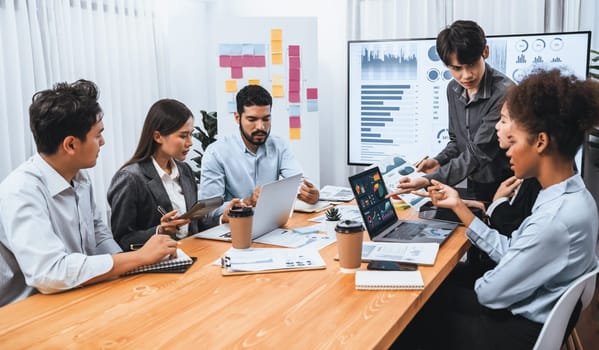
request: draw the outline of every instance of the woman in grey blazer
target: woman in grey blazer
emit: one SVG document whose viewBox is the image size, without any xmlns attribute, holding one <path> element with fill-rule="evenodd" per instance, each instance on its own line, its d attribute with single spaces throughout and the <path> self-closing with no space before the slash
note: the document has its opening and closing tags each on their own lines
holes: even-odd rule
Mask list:
<svg viewBox="0 0 599 350">
<path fill-rule="evenodd" d="M 197 201 L 197 185 L 191 167 L 183 161 L 192 147 L 193 113 L 181 102 L 171 99 L 162 99 L 153 104 L 146 117 L 138 145 L 134 154 L 113 177 L 108 192 L 108 201 L 111 207 L 111 227 L 115 239 L 126 252 L 144 243 L 154 234 L 168 234 L 177 239 L 181 239 L 204 228 L 200 220 L 176 219 L 178 215 L 183 213 Z"/>
</svg>

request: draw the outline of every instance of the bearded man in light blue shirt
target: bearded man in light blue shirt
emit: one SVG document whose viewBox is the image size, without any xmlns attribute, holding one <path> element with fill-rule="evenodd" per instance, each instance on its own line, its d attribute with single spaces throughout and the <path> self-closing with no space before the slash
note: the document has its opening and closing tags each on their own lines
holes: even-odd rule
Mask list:
<svg viewBox="0 0 599 350">
<path fill-rule="evenodd" d="M 241 89 L 236 96 L 237 110 L 234 114 L 235 120 L 239 127 L 239 132 L 220 139 L 209 146 L 203 156 L 199 194 L 199 198 L 208 198 L 216 196 L 224 196 L 226 202 L 219 208 L 213 211 L 208 217 L 209 224 L 215 224 L 224 212 L 228 202 L 234 198 L 241 198 L 246 205 L 255 206 L 262 185 L 283 178 L 302 173 L 302 169 L 292 153 L 287 142 L 279 137 L 270 135 L 272 98 L 269 92 L 259 85 L 248 85 Z M 305 179 L 298 194 L 298 198 L 309 204 L 315 204 L 319 198 L 319 190 L 312 184 Z M 226 222 L 228 216 L 224 215 L 221 222 Z"/>
</svg>

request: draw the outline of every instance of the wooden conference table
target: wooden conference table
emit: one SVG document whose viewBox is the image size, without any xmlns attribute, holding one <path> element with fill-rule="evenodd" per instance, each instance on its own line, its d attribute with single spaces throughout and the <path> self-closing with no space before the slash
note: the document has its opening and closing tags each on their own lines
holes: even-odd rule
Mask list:
<svg viewBox="0 0 599 350">
<path fill-rule="evenodd" d="M 189 349 L 193 348 L 216 349 L 268 349 L 285 347 L 291 349 L 358 349 L 387 348 L 402 331 L 449 273 L 470 245 L 460 226 L 441 247 L 434 267 L 419 267 L 425 283 L 425 290 L 387 291 L 356 291 L 354 284 L 354 275 L 340 273 L 338 262 L 333 259 L 337 253 L 336 244 L 329 245 L 320 251 L 327 265 L 326 270 L 318 270 L 232 276 L 222 276 L 220 268 L 211 264 L 230 247 L 230 243 L 189 238 L 182 241 L 181 248 L 190 255 L 198 257 L 198 261 L 184 274 L 142 274 L 118 279 L 55 295 L 35 295 L 22 301 L 0 308 L 0 349 L 42 348 L 47 349 L 92 348 L 101 349 Z M 319 214 L 295 214 L 288 223 L 288 227 L 306 226 L 306 219 Z M 415 210 L 397 211 L 401 219 L 417 219 Z"/>
</svg>

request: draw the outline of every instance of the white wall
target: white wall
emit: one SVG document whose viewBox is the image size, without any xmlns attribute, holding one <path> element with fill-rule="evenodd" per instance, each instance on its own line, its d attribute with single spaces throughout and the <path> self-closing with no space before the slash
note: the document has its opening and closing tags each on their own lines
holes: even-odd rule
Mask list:
<svg viewBox="0 0 599 350">
<path fill-rule="evenodd" d="M 331 184 L 347 186 L 346 145 L 346 87 L 347 3 L 343 0 L 305 0 L 296 2 L 271 0 L 224 0 L 212 1 L 190 0 L 179 0 L 175 2 L 168 2 L 168 38 L 171 72 L 170 81 L 174 98 L 179 99 L 190 107 L 197 117 L 200 109 L 216 110 L 215 77 L 212 57 L 217 54 L 217 45 L 214 41 L 215 34 L 211 36 L 202 29 L 201 23 L 221 23 L 232 17 L 316 17 L 318 24 L 318 82 L 320 131 L 320 185 Z M 198 81 L 198 76 L 207 76 L 209 81 Z M 207 27 L 214 29 L 214 24 Z M 208 69 L 201 73 L 200 69 Z"/>
</svg>

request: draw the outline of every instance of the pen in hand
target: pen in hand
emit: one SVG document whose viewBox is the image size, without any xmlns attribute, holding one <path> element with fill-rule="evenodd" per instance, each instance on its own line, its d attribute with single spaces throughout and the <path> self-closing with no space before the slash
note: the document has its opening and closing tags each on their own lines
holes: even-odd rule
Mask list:
<svg viewBox="0 0 599 350">
<path fill-rule="evenodd" d="M 416 167 L 419 167 L 421 163 L 428 159 L 429 158 L 428 155 L 424 157 L 413 165 Z"/>
<path fill-rule="evenodd" d="M 162 207 L 159 204 L 157 207 L 157 211 L 163 216 L 167 214 L 166 210 Z M 155 234 L 158 234 L 160 230 L 160 229 L 158 229 Z"/>
</svg>

